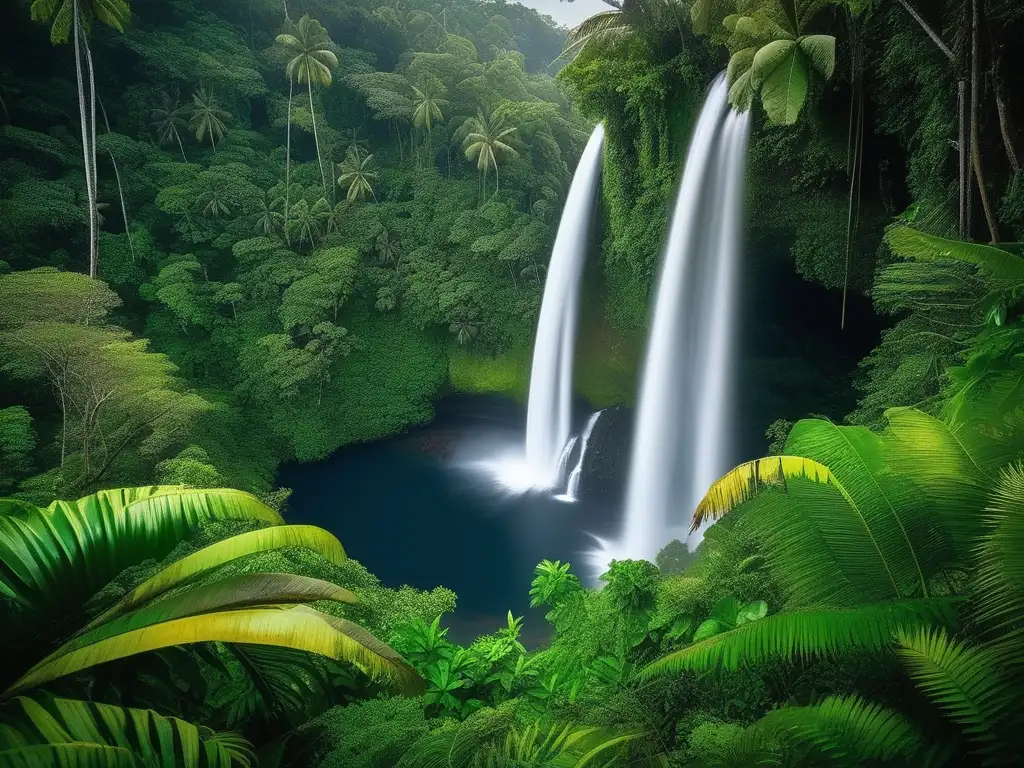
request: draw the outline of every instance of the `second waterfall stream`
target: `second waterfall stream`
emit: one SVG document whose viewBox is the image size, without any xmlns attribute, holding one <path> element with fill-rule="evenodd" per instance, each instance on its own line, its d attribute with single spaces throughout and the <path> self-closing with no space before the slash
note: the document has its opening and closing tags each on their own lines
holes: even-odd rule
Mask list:
<svg viewBox="0 0 1024 768">
<path fill-rule="evenodd" d="M 611 557 L 654 560 L 658 551 L 673 538 L 680 538 L 693 550 L 703 533 L 687 534 L 694 509 L 710 485 L 730 468 L 734 459 L 729 416 L 734 405 L 733 390 L 740 267 L 743 183 L 749 131 L 749 113 L 737 113 L 728 106 L 726 82 L 722 75 L 712 85 L 692 137 L 663 255 L 641 379 L 622 530 L 618 541 L 601 543 L 602 549 L 593 553 L 593 566 L 604 568 Z"/>
</svg>

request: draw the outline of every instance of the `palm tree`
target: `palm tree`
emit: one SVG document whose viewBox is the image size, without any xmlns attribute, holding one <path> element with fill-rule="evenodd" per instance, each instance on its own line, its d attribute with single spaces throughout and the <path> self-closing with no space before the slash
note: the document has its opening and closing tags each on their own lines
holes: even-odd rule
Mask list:
<svg viewBox="0 0 1024 768">
<path fill-rule="evenodd" d="M 559 58 L 567 57 L 579 53 L 588 45 L 610 44 L 617 40 L 626 38 L 638 33 L 653 35 L 672 27 L 677 30 L 681 41 L 685 41 L 679 14 L 679 0 L 604 0 L 605 4 L 614 9 L 595 14 L 570 30 Z"/>
<path fill-rule="evenodd" d="M 447 94 L 442 86 L 432 80 L 422 84 L 422 88 L 411 86 L 414 93 L 412 119 L 414 128 L 425 130 L 429 139 L 434 124 L 443 120 L 443 110 L 450 103 L 443 97 Z"/>
<path fill-rule="evenodd" d="M 283 202 L 282 197 L 272 198 L 266 192 L 259 200 L 256 216 L 255 229 L 265 235 L 269 235 L 279 231 L 283 227 L 285 219 L 281 209 Z"/>
<path fill-rule="evenodd" d="M 288 236 L 298 235 L 299 246 L 308 241 L 312 246 L 321 237 L 324 225 L 329 222 L 332 213 L 330 204 L 322 197 L 312 205 L 303 199 L 293 206 L 285 226 L 285 231 Z"/>
<path fill-rule="evenodd" d="M 489 170 L 493 165 L 496 180 L 495 191 L 498 191 L 498 163 L 505 158 L 518 156 L 518 152 L 508 143 L 513 137 L 517 130 L 516 126 L 506 127 L 506 119 L 503 114 L 493 113 L 489 116 L 479 112 L 477 117 L 468 119 L 464 127 L 470 130 L 463 143 L 466 158 L 476 163 L 482 177 L 483 190 L 486 191 L 486 181 Z"/>
<path fill-rule="evenodd" d="M 159 146 L 163 147 L 173 141 L 177 142 L 184 161 L 187 161 L 179 131 L 187 128 L 186 116 L 188 112 L 187 107 L 179 104 L 177 96 L 172 96 L 166 92 L 162 92 L 159 105 L 151 111 L 151 125 L 156 132 Z"/>
<path fill-rule="evenodd" d="M 286 21 L 286 31 L 276 37 L 276 41 L 291 57 L 287 63 L 285 71 L 289 81 L 288 134 L 286 154 L 286 187 L 290 181 L 290 150 L 291 108 L 294 84 L 308 84 L 309 105 L 319 165 L 321 172 L 324 191 L 327 191 L 326 178 L 319 145 L 312 92 L 315 85 L 330 86 L 332 82 L 332 72 L 338 65 L 338 59 L 330 49 L 333 45 L 324 27 L 308 15 L 304 15 L 297 24 Z"/>
<path fill-rule="evenodd" d="M 225 199 L 225 191 L 223 186 L 219 184 L 211 184 L 204 189 L 197 203 L 202 207 L 202 214 L 208 218 L 217 218 L 223 215 L 230 215 L 231 209 L 228 203 Z"/>
<path fill-rule="evenodd" d="M 396 238 L 392 237 L 388 230 L 384 229 L 377 237 L 375 243 L 375 249 L 380 263 L 388 265 L 392 265 L 397 264 L 401 256 L 401 247 L 399 242 Z"/>
<path fill-rule="evenodd" d="M 371 183 L 378 178 L 377 172 L 371 169 L 373 154 L 363 156 L 358 150 L 350 148 L 340 168 L 341 172 L 338 179 L 338 184 L 342 186 L 348 185 L 347 194 L 347 201 L 354 202 L 364 200 L 368 193 L 376 201 L 375 194 Z"/>
<path fill-rule="evenodd" d="M 90 234 L 89 277 L 96 277 L 98 262 L 99 228 L 96 216 L 97 193 L 96 150 L 96 98 L 93 65 L 87 37 L 94 18 L 122 33 L 132 14 L 126 0 L 33 0 L 30 10 L 32 19 L 38 21 L 51 22 L 51 40 L 53 44 L 65 43 L 73 35 L 86 186 L 88 201 Z M 88 100 L 83 75 L 83 56 L 88 78 Z"/>
<path fill-rule="evenodd" d="M 476 338 L 479 328 L 478 324 L 465 317 L 461 317 L 450 325 L 449 330 L 455 337 L 458 345 L 464 345 Z"/>
<path fill-rule="evenodd" d="M 30 699 L 38 688 L 59 680 L 67 691 L 75 674 L 145 653 L 190 653 L 197 645 L 219 643 L 228 655 L 240 658 L 247 675 L 260 674 L 253 645 L 273 655 L 273 663 L 297 667 L 296 674 L 317 655 L 352 663 L 371 677 L 387 679 L 409 693 L 422 688 L 420 677 L 395 651 L 355 624 L 311 608 L 313 601 L 358 602 L 354 593 L 332 583 L 296 574 L 247 572 L 244 557 L 298 546 L 338 566 L 346 560 L 343 548 L 333 535 L 312 526 L 286 526 L 278 513 L 250 494 L 229 489 L 191 490 L 175 486 L 107 490 L 72 502 L 56 502 L 44 510 L 21 501 L 0 500 L 0 550 L 10 570 L 0 574 L 0 590 L 22 609 L 18 619 L 39 636 L 24 651 L 39 661 L 25 668 L 8 667 L 12 674 L 0 696 L 9 702 L 2 731 L 6 737 L 1 755 L 17 764 L 135 765 L 135 754 L 151 756 L 170 749 L 168 764 L 200 768 L 195 754 L 198 743 L 212 765 L 251 765 L 251 747 L 246 741 L 148 711 L 63 698 Z M 102 589 L 115 575 L 151 557 L 163 558 L 205 521 L 249 520 L 265 527 L 223 539 L 178 559 L 110 603 L 84 627 L 78 621 L 83 603 Z M 237 571 L 231 576 L 220 575 L 223 565 Z M 46 648 L 45 639 L 54 638 L 56 648 Z"/>
<path fill-rule="evenodd" d="M 193 94 L 193 102 L 190 125 L 195 132 L 196 139 L 201 142 L 204 136 L 208 135 L 214 151 L 216 151 L 215 139 L 220 141 L 227 132 L 227 128 L 224 121 L 230 119 L 231 115 L 221 107 L 215 97 L 211 88 L 202 87 Z"/>
</svg>

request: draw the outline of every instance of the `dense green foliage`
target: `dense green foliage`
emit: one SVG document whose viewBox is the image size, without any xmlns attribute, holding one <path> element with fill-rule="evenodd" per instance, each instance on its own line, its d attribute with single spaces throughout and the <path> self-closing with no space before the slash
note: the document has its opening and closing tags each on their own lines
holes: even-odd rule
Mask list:
<svg viewBox="0 0 1024 768">
<path fill-rule="evenodd" d="M 0 678 L 0 765 L 89 765 L 554 768 L 558 766 L 999 766 L 1020 762 L 1024 663 L 1024 250 L 1024 195 L 1017 135 L 1024 14 L 1013 0 L 606 0 L 610 9 L 566 34 L 533 11 L 498 0 L 174 0 L 17 0 L 0 12 L 0 443 Z M 724 70 L 733 105 L 755 110 L 748 189 L 750 274 L 780 260 L 835 295 L 835 317 L 805 317 L 806 325 L 846 324 L 849 293 L 866 294 L 892 323 L 863 365 L 857 410 L 818 417 L 800 402 L 770 425 L 768 457 L 736 467 L 707 493 L 694 524 L 715 520 L 695 554 L 674 540 L 652 562 L 612 561 L 596 590 L 585 587 L 568 562 L 539 563 L 528 596 L 545 613 L 550 639 L 528 650 L 520 616 L 462 646 L 450 640 L 443 620 L 457 605 L 451 590 L 388 589 L 320 528 L 286 524 L 288 491 L 273 483 L 280 461 L 321 459 L 346 444 L 382 438 L 431 419 L 434 399 L 448 388 L 521 396 L 553 229 L 591 119 L 606 124 L 602 257 L 586 277 L 578 382 L 595 403 L 628 403 L 664 227 L 689 134 L 709 81 Z"/>
</svg>

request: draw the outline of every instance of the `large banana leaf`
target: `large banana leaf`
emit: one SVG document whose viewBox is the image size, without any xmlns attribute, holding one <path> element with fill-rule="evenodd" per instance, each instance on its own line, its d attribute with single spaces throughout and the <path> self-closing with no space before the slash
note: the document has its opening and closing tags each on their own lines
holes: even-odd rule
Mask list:
<svg viewBox="0 0 1024 768">
<path fill-rule="evenodd" d="M 277 525 L 283 522 L 278 514 L 250 494 L 230 489 L 190 490 L 174 486 L 153 486 L 100 492 L 73 502 L 55 501 L 46 510 L 22 502 L 0 501 L 0 592 L 29 608 L 48 615 L 75 609 L 125 568 L 150 558 L 162 557 L 203 520 L 254 519 Z"/>
<path fill-rule="evenodd" d="M 357 624 L 302 606 L 286 610 L 267 608 L 235 610 L 184 617 L 131 630 L 87 645 L 58 652 L 35 666 L 8 688 L 4 695 L 9 696 L 100 664 L 163 648 L 205 642 L 243 643 L 280 646 L 309 652 L 352 663 L 372 677 L 387 677 L 408 691 L 418 690 L 422 685 L 421 677 L 394 651 Z"/>
<path fill-rule="evenodd" d="M 224 539 L 174 562 L 138 586 L 117 603 L 90 623 L 88 628 L 104 623 L 119 615 L 129 612 L 204 573 L 229 562 L 257 553 L 289 547 L 301 547 L 314 551 L 335 565 L 340 565 L 346 558 L 342 545 L 332 534 L 318 527 L 303 525 L 286 525 L 261 529 Z M 354 602 L 354 596 L 344 601 Z"/>
<path fill-rule="evenodd" d="M 57 698 L 36 700 L 28 697 L 17 697 L 0 733 L 12 746 L 8 752 L 0 751 L 2 765 L 47 766 L 125 766 L 144 765 L 150 768 L 230 768 L 234 766 L 249 767 L 254 761 L 251 745 L 243 739 L 229 734 L 220 734 L 179 719 L 164 717 L 150 710 L 127 708 L 85 701 Z"/>
<path fill-rule="evenodd" d="M 891 647 L 894 632 L 902 628 L 940 625 L 955 626 L 955 617 L 950 599 L 927 599 L 876 604 L 855 608 L 819 608 L 790 611 L 745 624 L 672 653 L 646 666 L 638 674 L 641 679 L 688 670 L 705 671 L 720 667 L 730 670 L 778 659 L 821 657 L 838 657 L 855 648 L 875 650 Z"/>
</svg>

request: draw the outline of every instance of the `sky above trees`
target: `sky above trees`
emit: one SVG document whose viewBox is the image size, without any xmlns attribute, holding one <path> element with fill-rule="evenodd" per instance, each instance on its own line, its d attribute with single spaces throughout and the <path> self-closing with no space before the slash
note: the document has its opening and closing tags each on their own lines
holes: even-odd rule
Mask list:
<svg viewBox="0 0 1024 768">
<path fill-rule="evenodd" d="M 596 13 L 610 9 L 602 0 L 575 0 L 571 2 L 564 0 L 519 0 L 522 5 L 535 9 L 544 14 L 551 16 L 557 23 L 569 26 L 574 26 Z"/>
</svg>

